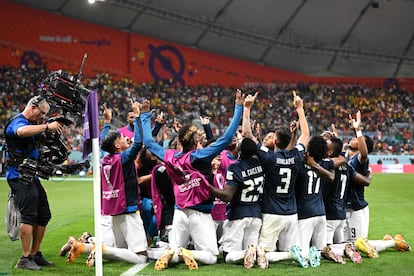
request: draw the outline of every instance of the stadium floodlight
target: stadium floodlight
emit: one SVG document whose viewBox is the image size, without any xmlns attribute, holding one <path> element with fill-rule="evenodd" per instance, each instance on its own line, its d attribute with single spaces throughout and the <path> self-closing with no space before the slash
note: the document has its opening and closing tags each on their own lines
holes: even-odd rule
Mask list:
<svg viewBox="0 0 414 276">
<path fill-rule="evenodd" d="M 88 0 L 89 5 L 90 4 L 94 4 L 96 2 L 105 2 L 105 0 Z"/>
</svg>

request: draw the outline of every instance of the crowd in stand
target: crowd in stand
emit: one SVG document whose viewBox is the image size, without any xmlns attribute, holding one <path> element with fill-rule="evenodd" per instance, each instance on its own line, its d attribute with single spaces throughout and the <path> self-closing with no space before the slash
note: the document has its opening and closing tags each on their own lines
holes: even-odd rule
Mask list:
<svg viewBox="0 0 414 276">
<path fill-rule="evenodd" d="M 403 91 L 381 88 L 371 89 L 358 84 L 344 84 L 340 86 L 331 87 L 310 83 L 292 83 L 288 84 L 276 84 L 244 88 L 246 94 L 256 91 L 261 92 L 257 101 L 257 107 L 251 117 L 260 123 L 263 133 L 270 131 L 268 127 L 284 123 L 293 117 L 288 95 L 294 89 L 307 102 L 305 109 L 308 117 L 311 133 L 319 133 L 335 124 L 337 129 L 351 135 L 347 119 L 349 114 L 353 114 L 360 109 L 365 123 L 363 127 L 364 132 L 369 132 L 376 143 L 375 148 L 377 152 L 395 154 L 413 154 L 412 135 L 412 128 L 409 127 L 414 117 L 414 91 Z M 221 133 L 227 127 L 232 115 L 233 107 L 233 87 L 227 88 L 219 86 L 197 86 L 193 87 L 179 86 L 163 83 L 136 83 L 127 78 L 116 80 L 107 74 L 101 74 L 91 78 L 84 78 L 83 83 L 88 89 L 97 89 L 100 103 L 105 103 L 113 109 L 114 117 L 119 119 L 120 123 L 126 123 L 129 99 L 140 100 L 144 98 L 151 99 L 151 106 L 155 108 L 155 115 L 162 111 L 167 115 L 167 125 L 171 124 L 174 118 L 184 125 L 192 122 L 202 116 L 209 116 L 217 134 Z M 29 98 L 39 93 L 40 82 L 48 75 L 49 71 L 44 68 L 20 68 L 0 67 L 0 129 L 4 128 L 8 118 L 22 110 Z M 78 124 L 67 129 L 66 134 L 69 150 L 80 150 L 83 130 L 79 120 Z M 407 129 L 395 129 L 396 122 L 408 125 Z M 398 140 L 389 138 L 399 136 Z"/>
</svg>

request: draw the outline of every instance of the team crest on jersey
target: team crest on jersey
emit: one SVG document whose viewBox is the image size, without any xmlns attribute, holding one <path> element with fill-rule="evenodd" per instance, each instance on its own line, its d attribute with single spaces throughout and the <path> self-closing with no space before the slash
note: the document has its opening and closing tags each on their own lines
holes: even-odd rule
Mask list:
<svg viewBox="0 0 414 276">
<path fill-rule="evenodd" d="M 110 165 L 107 165 L 103 166 L 103 173 L 106 180 L 107 184 L 110 189 L 112 189 L 113 185 L 111 182 L 110 178 L 111 174 L 111 170 L 112 166 Z"/>
</svg>

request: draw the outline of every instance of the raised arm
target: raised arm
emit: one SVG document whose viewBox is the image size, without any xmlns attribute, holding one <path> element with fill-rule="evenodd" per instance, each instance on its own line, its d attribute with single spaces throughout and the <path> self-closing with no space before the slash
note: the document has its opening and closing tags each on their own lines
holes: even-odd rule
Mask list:
<svg viewBox="0 0 414 276">
<path fill-rule="evenodd" d="M 236 92 L 235 108 L 233 117 L 229 125 L 223 135 L 219 137 L 216 141 L 208 146 L 208 147 L 196 150 L 196 151 L 190 155 L 198 159 L 202 159 L 209 162 L 223 150 L 231 143 L 235 135 L 240 122 L 242 116 L 243 108 L 244 96 L 239 89 Z"/>
<path fill-rule="evenodd" d="M 252 139 L 257 145 L 259 142 L 255 136 L 253 134 L 251 126 L 250 118 L 251 108 L 256 99 L 258 95 L 258 92 L 256 92 L 255 95 L 247 95 L 244 101 L 244 107 L 242 123 L 242 136 L 248 138 Z"/>
<path fill-rule="evenodd" d="M 206 135 L 206 140 L 208 141 L 214 138 L 214 137 L 210 124 L 210 117 L 206 116 L 205 117 L 201 116 L 200 117 L 200 121 L 204 131 Z"/>
<path fill-rule="evenodd" d="M 142 129 L 140 119 L 141 106 L 139 102 L 135 102 L 131 99 L 132 112 L 133 110 L 134 118 L 134 139 L 132 145 L 125 151 L 121 153 L 121 159 L 122 163 L 124 163 L 129 160 L 134 159 L 135 159 L 142 147 L 142 132 L 141 134 Z"/>
<path fill-rule="evenodd" d="M 105 105 L 107 104 L 103 104 L 104 112 L 103 110 L 104 122 L 103 128 L 100 136 L 102 142 L 109 132 L 111 127 L 112 115 L 112 110 Z"/>
<path fill-rule="evenodd" d="M 295 146 L 297 143 L 297 132 L 298 122 L 294 120 L 294 121 L 291 122 L 290 125 L 291 138 L 289 143 L 287 147 L 286 146 L 286 150 L 292 150 Z"/>
<path fill-rule="evenodd" d="M 303 101 L 294 91 L 293 94 L 293 104 L 296 109 L 297 113 L 298 113 L 300 130 L 301 130 L 301 134 L 298 139 L 298 143 L 300 143 L 307 147 L 310 135 L 310 133 L 307 121 L 305 114 L 303 105 Z"/>
<path fill-rule="evenodd" d="M 358 143 L 358 150 L 359 152 L 358 159 L 361 164 L 366 163 L 368 160 L 368 151 L 364 136 L 362 135 L 361 126 L 361 113 L 359 109 L 356 114 L 356 119 L 353 118 L 352 115 L 349 115 L 349 120 L 351 128 L 353 128 L 357 137 Z"/>
<path fill-rule="evenodd" d="M 165 116 L 164 112 L 161 111 L 160 114 L 158 114 L 155 120 L 153 129 L 152 130 L 152 134 L 154 137 L 157 136 L 162 127 L 165 123 Z"/>
<path fill-rule="evenodd" d="M 151 130 L 151 120 L 150 105 L 150 101 L 144 98 L 141 111 L 141 119 L 143 138 L 143 142 L 147 149 L 159 159 L 164 160 L 165 149 L 160 145 L 154 141 Z"/>
</svg>

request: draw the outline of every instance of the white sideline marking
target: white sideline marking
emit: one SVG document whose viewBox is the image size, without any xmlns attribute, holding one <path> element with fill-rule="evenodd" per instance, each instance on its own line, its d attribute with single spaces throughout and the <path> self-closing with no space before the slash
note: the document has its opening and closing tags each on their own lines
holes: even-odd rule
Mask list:
<svg viewBox="0 0 414 276">
<path fill-rule="evenodd" d="M 146 267 L 149 263 L 145 263 L 143 264 L 137 264 L 135 265 L 125 272 L 122 273 L 121 276 L 133 276 L 135 275 L 140 271 Z"/>
</svg>

